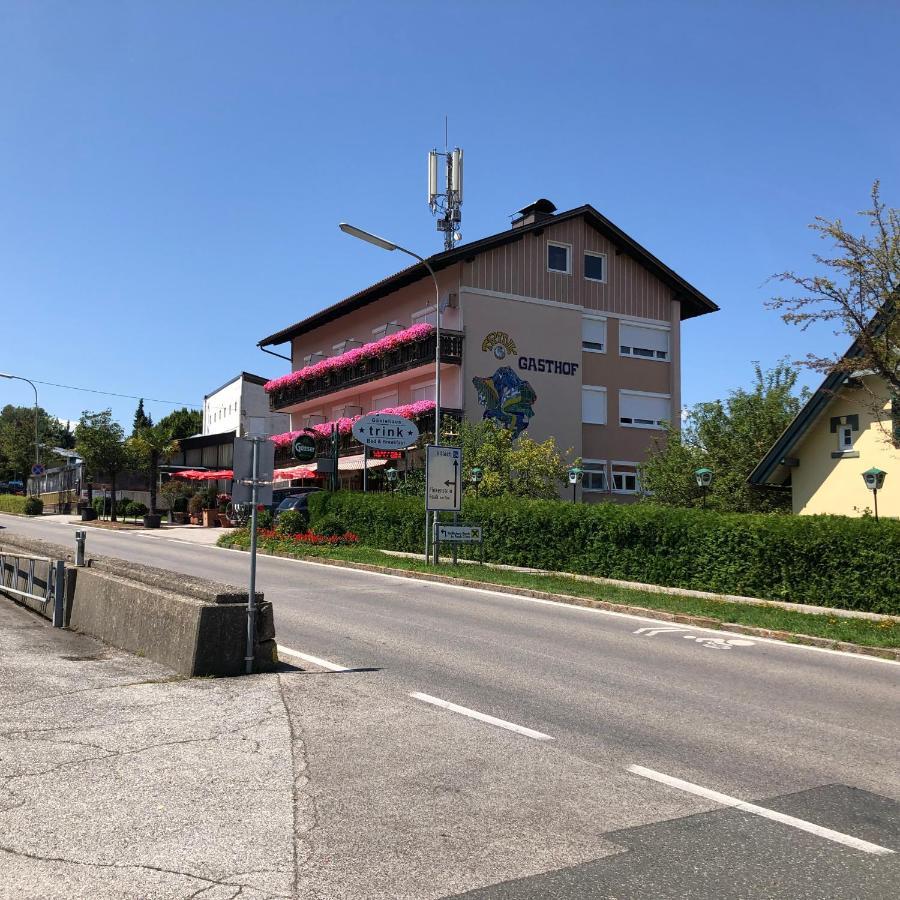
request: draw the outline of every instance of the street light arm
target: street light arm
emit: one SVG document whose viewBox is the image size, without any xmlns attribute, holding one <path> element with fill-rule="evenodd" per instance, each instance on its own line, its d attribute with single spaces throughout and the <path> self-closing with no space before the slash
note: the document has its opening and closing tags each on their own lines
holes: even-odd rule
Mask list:
<svg viewBox="0 0 900 900">
<path fill-rule="evenodd" d="M 36 386 L 31 380 L 24 377 L 5 373 L 0 373 L 0 377 L 15 380 L 20 380 L 29 384 L 32 388 L 34 392 L 35 443 L 35 465 L 39 464 L 39 446 L 38 403 L 38 394 Z"/>
</svg>

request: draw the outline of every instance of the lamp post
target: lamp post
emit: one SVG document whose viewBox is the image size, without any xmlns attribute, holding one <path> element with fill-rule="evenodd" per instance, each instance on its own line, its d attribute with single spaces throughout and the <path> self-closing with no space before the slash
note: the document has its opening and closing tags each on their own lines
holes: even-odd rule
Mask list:
<svg viewBox="0 0 900 900">
<path fill-rule="evenodd" d="M 572 466 L 568 471 L 568 476 L 569 482 L 572 486 L 572 502 L 576 503 L 576 493 L 577 485 L 581 480 L 583 476 L 583 469 L 578 466 Z"/>
<path fill-rule="evenodd" d="M 385 476 L 389 485 L 393 488 L 397 481 L 398 477 L 398 472 L 396 468 L 390 467 L 385 470 Z"/>
<path fill-rule="evenodd" d="M 862 473 L 866 487 L 873 492 L 874 511 L 875 521 L 878 522 L 879 518 L 878 514 L 877 497 L 878 490 L 882 489 L 887 472 L 874 467 Z"/>
<path fill-rule="evenodd" d="M 708 468 L 704 467 L 696 469 L 694 474 L 698 487 L 700 487 L 702 492 L 702 505 L 705 510 L 706 507 L 706 500 L 708 491 L 713 479 L 714 472 Z"/>
<path fill-rule="evenodd" d="M 441 380 L 440 364 L 441 339 L 440 324 L 441 313 L 440 304 L 440 289 L 434 270 L 428 261 L 418 254 L 399 245 L 342 221 L 338 226 L 344 233 L 377 246 L 388 251 L 399 251 L 417 260 L 424 265 L 433 280 L 435 291 L 435 332 L 436 340 L 435 363 L 435 409 L 434 444 L 441 444 L 440 430 L 441 412 L 440 390 Z M 429 522 L 429 516 L 426 509 L 425 536 L 425 555 L 428 560 L 430 535 Z"/>
<path fill-rule="evenodd" d="M 23 377 L 5 373 L 0 373 L 1 378 L 19 380 L 29 383 L 34 391 L 34 414 L 35 436 L 35 465 L 39 465 L 39 440 L 38 431 L 39 427 L 38 422 L 38 394 L 37 389 L 34 383 L 28 379 Z"/>
<path fill-rule="evenodd" d="M 483 478 L 483 470 L 479 467 L 472 467 L 470 474 L 470 480 L 475 487 L 476 499 L 478 496 L 480 483 Z"/>
</svg>

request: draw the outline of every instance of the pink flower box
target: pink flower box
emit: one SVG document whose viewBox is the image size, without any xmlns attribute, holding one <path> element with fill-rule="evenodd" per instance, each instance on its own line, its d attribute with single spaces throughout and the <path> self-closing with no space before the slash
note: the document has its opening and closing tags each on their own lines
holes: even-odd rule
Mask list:
<svg viewBox="0 0 900 900">
<path fill-rule="evenodd" d="M 433 412 L 435 407 L 434 401 L 427 400 L 374 411 L 370 414 L 381 414 L 396 415 L 411 419 L 415 419 L 429 412 Z M 291 431 L 286 433 L 272 436 L 270 439 L 276 446 L 280 448 L 290 445 L 295 437 L 302 433 L 301 431 Z M 361 416 L 343 417 L 337 420 L 339 434 L 343 435 L 351 432 L 353 425 Z M 331 437 L 333 422 L 327 422 L 312 426 L 312 430 L 322 438 Z"/>
<path fill-rule="evenodd" d="M 264 386 L 266 392 L 271 393 L 287 386 L 297 386 L 303 382 L 337 370 L 350 367 L 366 360 L 381 357 L 392 351 L 404 346 L 421 340 L 435 331 L 435 327 L 430 324 L 422 323 L 348 351 L 337 356 L 329 357 L 318 362 L 267 382 Z"/>
</svg>

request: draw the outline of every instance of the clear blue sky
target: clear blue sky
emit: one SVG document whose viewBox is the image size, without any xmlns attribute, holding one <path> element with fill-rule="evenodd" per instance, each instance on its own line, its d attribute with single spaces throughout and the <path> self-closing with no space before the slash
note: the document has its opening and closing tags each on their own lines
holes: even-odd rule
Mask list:
<svg viewBox="0 0 900 900">
<path fill-rule="evenodd" d="M 900 5 L 893 2 L 728 3 L 362 2 L 51 2 L 0 0 L 0 369 L 36 379 L 199 404 L 203 395 L 243 369 L 274 377 L 288 366 L 256 349 L 258 339 L 402 267 L 403 260 L 343 236 L 336 225 L 343 218 L 429 254 L 441 246 L 425 201 L 425 151 L 443 143 L 444 113 L 450 117 L 450 141 L 466 151 L 465 241 L 507 228 L 509 214 L 540 195 L 564 210 L 588 201 L 718 303 L 722 312 L 685 323 L 683 402 L 713 399 L 750 380 L 752 359 L 768 364 L 845 344 L 824 331 L 803 335 L 763 308 L 769 274 L 789 267 L 807 271 L 818 243 L 805 226 L 817 214 L 848 218 L 865 205 L 872 179 L 881 177 L 885 201 L 900 207 L 900 125 L 897 89 Z M 129 425 L 136 402 L 40 386 L 41 404 L 63 419 L 108 406 Z M 0 402 L 31 403 L 29 386 L 0 380 Z M 147 402 L 156 419 L 172 407 Z"/>
</svg>

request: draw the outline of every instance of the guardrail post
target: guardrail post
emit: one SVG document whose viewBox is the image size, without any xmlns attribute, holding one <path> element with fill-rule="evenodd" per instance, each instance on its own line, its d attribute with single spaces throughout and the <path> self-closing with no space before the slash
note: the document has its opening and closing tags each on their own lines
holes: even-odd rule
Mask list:
<svg viewBox="0 0 900 900">
<path fill-rule="evenodd" d="M 85 552 L 86 536 L 87 532 L 84 530 L 79 530 L 75 532 L 76 548 L 76 558 L 75 563 L 76 567 L 84 567 L 85 563 Z"/>
<path fill-rule="evenodd" d="M 54 577 L 54 607 L 52 623 L 53 627 L 62 628 L 64 624 L 64 612 L 65 590 L 65 562 L 62 560 L 56 560 L 49 563 L 53 567 Z"/>
</svg>

